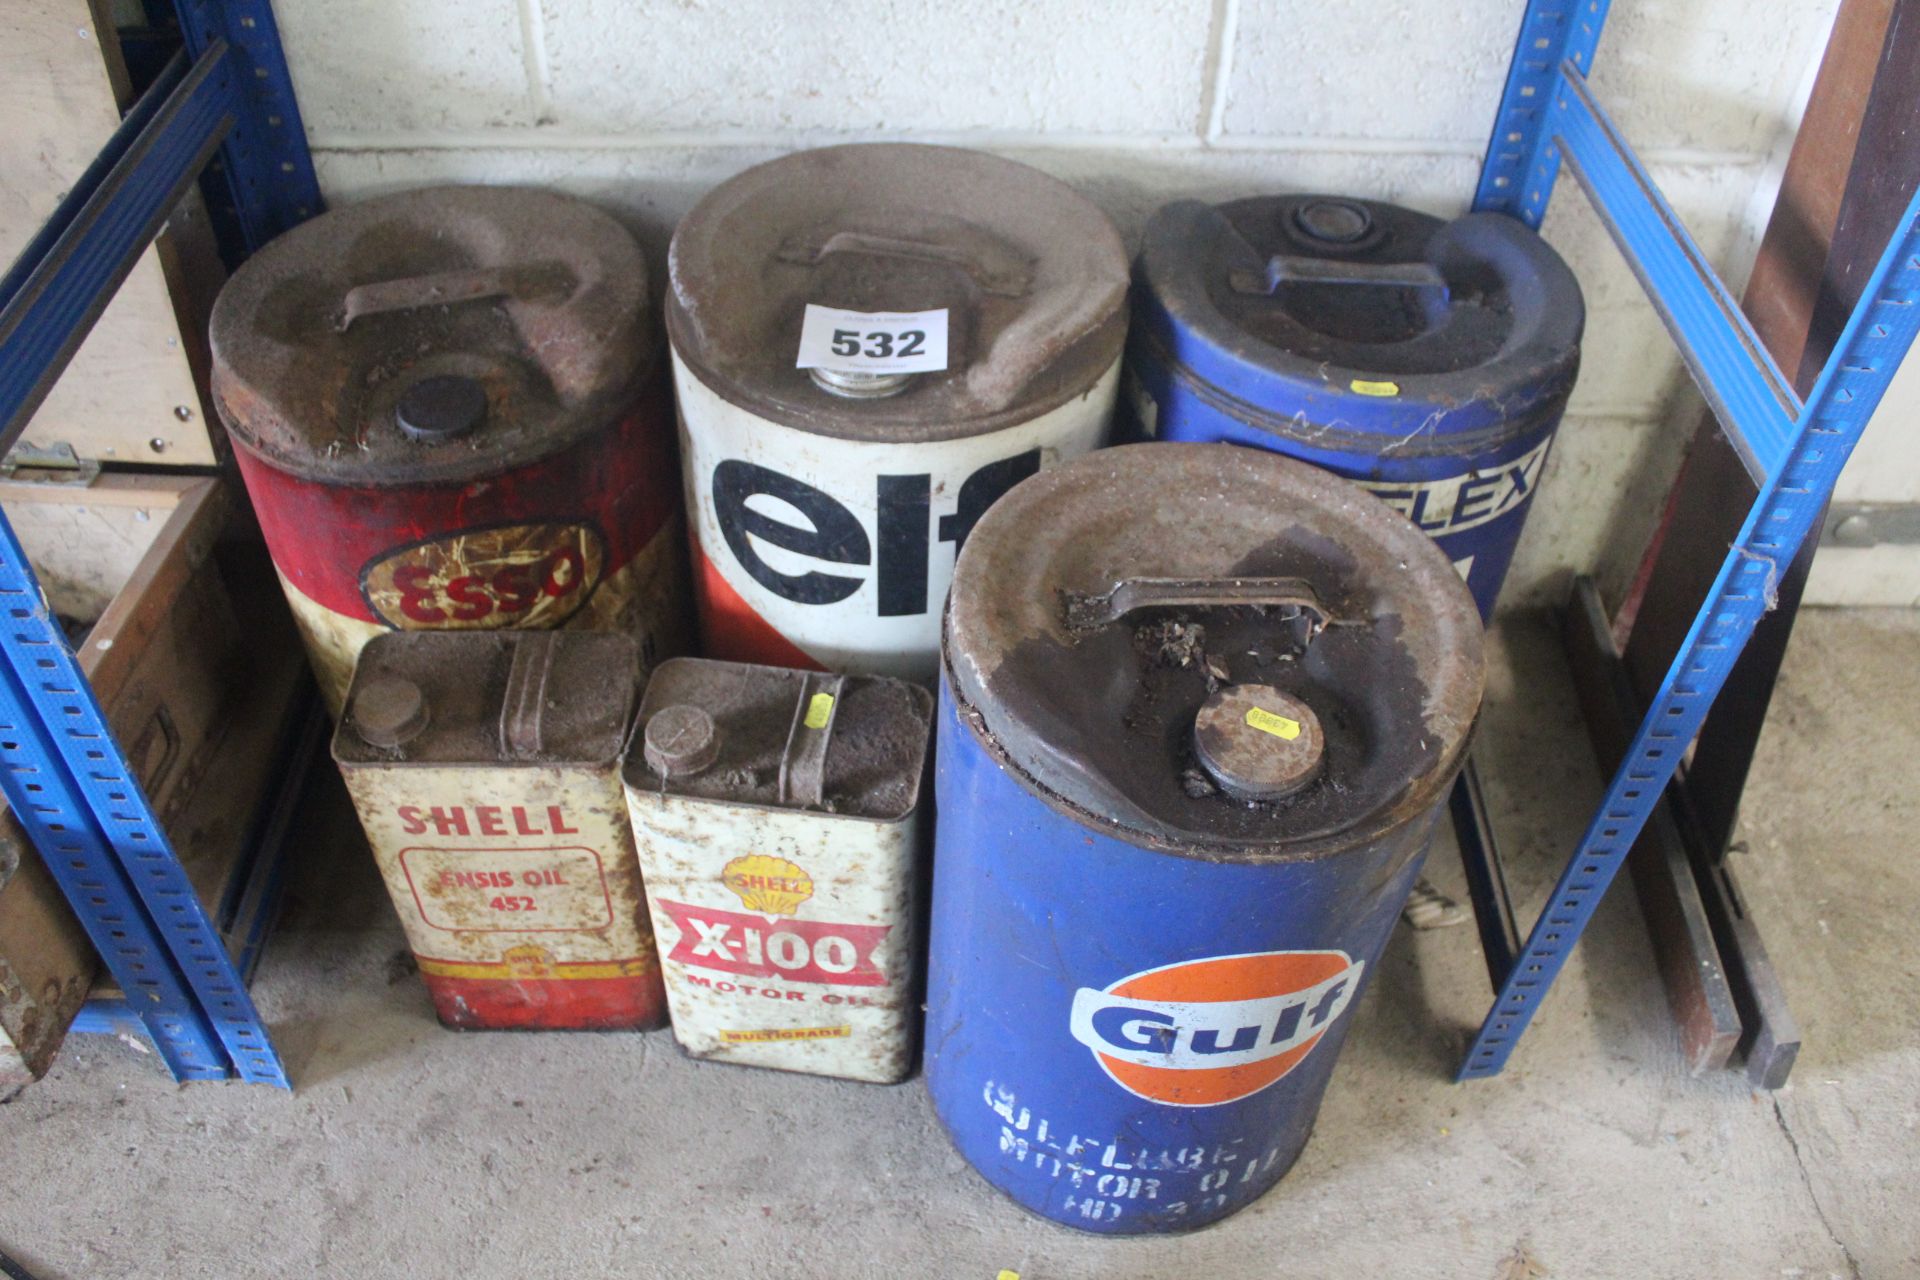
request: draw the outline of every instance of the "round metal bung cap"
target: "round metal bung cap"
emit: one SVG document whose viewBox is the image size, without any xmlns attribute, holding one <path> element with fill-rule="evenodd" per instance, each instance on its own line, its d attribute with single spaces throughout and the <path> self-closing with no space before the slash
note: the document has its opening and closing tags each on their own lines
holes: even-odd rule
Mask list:
<svg viewBox="0 0 1920 1280">
<path fill-rule="evenodd" d="M 643 748 L 646 763 L 664 778 L 671 779 L 695 775 L 712 765 L 719 755 L 721 742 L 719 730 L 709 713 L 694 705 L 676 704 L 661 709 L 649 719 L 644 734 Z"/>
<path fill-rule="evenodd" d="M 409 439 L 424 443 L 435 443 L 466 435 L 481 425 L 488 411 L 485 389 L 477 379 L 454 375 L 425 377 L 402 392 L 394 408 L 395 424 Z"/>
<path fill-rule="evenodd" d="M 1300 206 L 1294 213 L 1294 221 L 1299 230 L 1316 239 L 1335 244 L 1349 244 L 1359 241 L 1372 230 L 1373 218 L 1363 206 L 1343 200 L 1319 200 Z"/>
<path fill-rule="evenodd" d="M 828 393 L 850 399 L 881 399 L 897 394 L 908 386 L 915 375 L 907 372 L 876 373 L 815 367 L 808 370 L 813 383 Z"/>
<path fill-rule="evenodd" d="M 398 748 L 419 735 L 429 725 L 430 713 L 422 691 L 414 682 L 398 677 L 382 676 L 365 681 L 355 693 L 348 714 L 354 730 L 366 742 L 376 747 L 387 749 Z"/>
<path fill-rule="evenodd" d="M 1250 685 L 1222 686 L 1210 695 L 1195 716 L 1193 739 L 1197 757 L 1209 776 L 1226 793 L 1242 800 L 1271 801 L 1293 794 L 1317 777 L 1322 768 L 1325 746 L 1322 728 L 1315 713 L 1303 702 L 1272 686 Z"/>
</svg>

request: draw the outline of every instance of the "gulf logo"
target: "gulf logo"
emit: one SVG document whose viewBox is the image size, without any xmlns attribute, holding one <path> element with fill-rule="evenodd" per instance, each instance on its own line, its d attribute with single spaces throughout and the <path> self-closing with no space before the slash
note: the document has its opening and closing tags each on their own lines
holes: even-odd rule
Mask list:
<svg viewBox="0 0 1920 1280">
<path fill-rule="evenodd" d="M 1143 1099 L 1174 1106 L 1215 1106 L 1247 1097 L 1281 1080 L 1311 1052 L 1358 991 L 1364 966 L 1342 951 L 1280 951 L 1216 957 L 1182 962 L 1134 973 L 1102 989 L 1082 988 L 1075 993 L 1070 1018 L 1071 1035 L 1090 1050 L 1114 1083 Z"/>
</svg>

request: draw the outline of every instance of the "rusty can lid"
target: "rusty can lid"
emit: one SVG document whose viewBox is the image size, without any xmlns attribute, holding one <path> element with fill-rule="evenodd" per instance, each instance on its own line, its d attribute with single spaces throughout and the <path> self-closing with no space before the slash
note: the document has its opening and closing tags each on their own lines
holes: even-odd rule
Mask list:
<svg viewBox="0 0 1920 1280">
<path fill-rule="evenodd" d="M 1118 357 L 1125 332 L 1129 267 L 1119 235 L 1102 211 L 1065 184 L 1022 164 L 964 149 L 910 144 L 864 144 L 803 151 L 754 167 L 715 188 L 678 224 L 669 253 L 667 327 L 678 357 L 718 395 L 765 418 L 828 436 L 865 441 L 910 442 L 961 437 L 999 429 L 1082 395 Z M 947 369 L 874 379 L 812 374 L 797 365 L 802 322 L 808 304 L 863 313 L 948 312 Z"/>
<path fill-rule="evenodd" d="M 678 658 L 662 663 L 650 677 L 640 711 L 642 749 L 629 752 L 623 776 L 636 795 L 667 794 L 755 807 L 810 811 L 881 822 L 897 822 L 918 806 L 932 730 L 933 698 L 917 684 L 886 677 L 841 675 L 695 658 Z"/>
<path fill-rule="evenodd" d="M 942 662 L 964 719 L 998 758 L 1052 805 L 1126 840 L 1190 856 L 1248 861 L 1298 860 L 1340 852 L 1417 818 L 1437 803 L 1461 764 L 1485 683 L 1481 625 L 1471 596 L 1443 553 L 1412 524 L 1357 486 L 1278 454 L 1228 445 L 1145 444 L 1102 450 L 1045 471 L 1013 488 L 977 524 L 958 560 L 945 627 Z"/>
<path fill-rule="evenodd" d="M 636 640 L 621 634 L 574 631 L 455 631 L 394 631 L 374 637 L 361 651 L 347 697 L 347 713 L 333 741 L 334 758 L 342 764 L 459 765 L 611 765 L 621 758 L 640 687 L 640 649 Z M 415 699 L 422 710 L 417 717 L 407 714 Z"/>
<path fill-rule="evenodd" d="M 534 189 L 457 186 L 424 189 L 343 207 L 296 227 L 247 260 L 222 289 L 211 316 L 212 390 L 235 444 L 280 469 L 323 482 L 367 486 L 459 482 L 548 456 L 613 421 L 650 370 L 655 339 L 647 308 L 647 273 L 638 243 L 613 218 L 580 200 Z"/>
</svg>

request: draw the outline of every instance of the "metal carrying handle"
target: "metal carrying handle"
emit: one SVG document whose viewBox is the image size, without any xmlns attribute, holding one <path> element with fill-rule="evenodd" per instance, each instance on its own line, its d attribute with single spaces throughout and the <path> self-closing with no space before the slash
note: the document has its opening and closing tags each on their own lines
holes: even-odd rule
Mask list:
<svg viewBox="0 0 1920 1280">
<path fill-rule="evenodd" d="M 526 302 L 564 300 L 574 290 L 576 279 L 571 269 L 557 259 L 535 262 L 465 269 L 357 285 L 347 291 L 335 327 L 345 333 L 355 321 L 365 316 L 504 297 Z"/>
<path fill-rule="evenodd" d="M 543 745 L 543 716 L 547 703 L 546 690 L 554 665 L 557 638 L 553 632 L 527 632 L 516 637 L 502 707 L 499 727 L 501 740 L 508 754 L 517 757 L 535 756 L 541 752 Z"/>
<path fill-rule="evenodd" d="M 850 231 L 840 231 L 825 235 L 802 233 L 789 237 L 775 254 L 779 260 L 813 267 L 832 255 L 846 253 L 904 258 L 952 267 L 964 272 L 984 293 L 1011 298 L 1023 297 L 1032 289 L 1032 264 L 1010 251 L 987 248 L 977 249 Z"/>
<path fill-rule="evenodd" d="M 784 806 L 796 803 L 803 808 L 817 808 L 823 800 L 825 763 L 832 733 L 837 720 L 844 676 L 825 673 L 805 673 L 802 677 L 798 697 L 781 760 L 777 784 L 777 801 Z M 823 724 L 811 725 L 813 704 L 820 697 L 826 698 Z"/>
<path fill-rule="evenodd" d="M 1370 263 L 1287 255 L 1273 255 L 1262 270 L 1233 269 L 1229 271 L 1229 286 L 1241 294 L 1271 296 L 1284 284 L 1393 287 L 1438 290 L 1443 301 L 1449 298 L 1449 286 L 1437 268 L 1429 262 Z"/>
<path fill-rule="evenodd" d="M 1251 606 L 1292 609 L 1285 617 L 1305 619 L 1307 626 L 1303 646 L 1336 620 L 1311 583 L 1297 577 L 1176 578 L 1139 577 L 1121 580 L 1103 594 L 1063 593 L 1067 628 L 1080 632 L 1108 625 L 1146 608 Z"/>
</svg>

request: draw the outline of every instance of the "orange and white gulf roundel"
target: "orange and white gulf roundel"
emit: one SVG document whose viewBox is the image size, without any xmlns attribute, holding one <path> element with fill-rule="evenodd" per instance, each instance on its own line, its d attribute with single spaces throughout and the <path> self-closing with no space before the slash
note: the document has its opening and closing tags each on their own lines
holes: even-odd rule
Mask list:
<svg viewBox="0 0 1920 1280">
<path fill-rule="evenodd" d="M 1142 1099 L 1173 1106 L 1211 1106 L 1238 1101 L 1278 1082 L 1310 1054 L 1349 1005 L 1360 984 L 1364 965 L 1340 950 L 1262 952 L 1186 961 L 1133 973 L 1101 989 L 1079 988 L 1072 1002 L 1070 1029 L 1117 1085 Z"/>
</svg>

